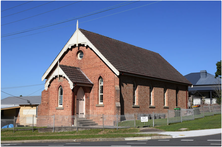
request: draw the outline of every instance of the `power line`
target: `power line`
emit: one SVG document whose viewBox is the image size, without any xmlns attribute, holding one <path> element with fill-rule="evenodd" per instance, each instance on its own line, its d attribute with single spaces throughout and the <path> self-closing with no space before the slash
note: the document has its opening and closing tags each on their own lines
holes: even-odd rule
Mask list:
<svg viewBox="0 0 222 147">
<path fill-rule="evenodd" d="M 12 9 L 16 7 L 18 7 L 22 5 L 26 4 L 32 1 L 34 0 L 32 0 L 27 2 L 11 7 L 3 10 L 0 12 L 6 11 Z"/>
<path fill-rule="evenodd" d="M 80 23 L 84 23 L 92 21 L 103 18 L 118 14 L 129 11 L 143 7 L 156 3 L 158 2 L 153 2 L 153 3 L 146 4 L 144 5 L 129 9 L 119 12 L 115 13 L 100 17 L 86 21 Z M 6 40 L 3 39 L 2 41 L 8 40 L 15 39 L 23 37 L 25 37 L 38 34 L 41 33 L 42 33 L 54 30 L 63 28 L 73 26 L 73 24 L 71 25 L 65 26 L 56 28 L 49 30 L 39 32 L 31 34 L 18 37 L 11 38 L 9 39 L 4 39 Z M 161 1 L 157 1 L 159 2 Z"/>
<path fill-rule="evenodd" d="M 64 6 L 51 10 L 41 13 L 28 17 L 21 19 L 17 20 L 7 23 L 0 25 L 2 26 L 10 24 L 21 21 L 35 17 L 41 15 L 54 11 L 60 9 L 74 4 L 79 2 L 81 1 L 76 1 L 78 2 L 74 2 L 70 4 Z"/>
<path fill-rule="evenodd" d="M 116 5 L 103 9 L 97 11 L 91 12 L 93 13 L 88 13 L 84 15 L 82 15 L 78 17 L 72 18 L 62 21 L 54 23 L 41 26 L 25 30 L 18 32 L 11 33 L 3 35 L 2 34 L 2 38 L 16 35 L 29 32 L 32 31 L 45 28 L 50 27 L 56 25 L 57 25 L 71 21 L 79 19 L 90 16 L 104 12 L 108 11 L 121 7 L 137 2 L 138 1 L 135 1 L 131 2 L 126 2 Z M 128 4 L 125 4 L 126 3 Z"/>
<path fill-rule="evenodd" d="M 8 93 L 1 90 L 1 92 L 5 93 L 6 94 L 20 99 L 25 100 L 29 103 L 31 104 L 31 102 L 27 99 L 26 99 L 16 96 L 13 95 Z"/>
<path fill-rule="evenodd" d="M 10 40 L 20 38 L 34 35 L 46 32 L 59 29 L 67 27 L 74 26 L 74 24 L 66 26 L 65 26 L 52 29 L 48 30 L 35 33 L 34 33 L 27 35 L 16 37 L 8 39 L 2 39 L 2 41 Z"/>
<path fill-rule="evenodd" d="M 108 17 L 114 15 L 118 14 L 129 11 L 143 7 L 154 4 L 155 3 L 159 2 L 162 0 L 155 2 L 147 4 L 133 8 L 129 9 L 119 12 L 114 13 L 104 16 L 93 19 L 87 21 L 81 22 L 84 23 L 88 22 L 102 18 Z"/>
<path fill-rule="evenodd" d="M 35 84 L 33 85 L 27 85 L 23 86 L 9 87 L 4 87 L 0 89 L 10 89 L 17 88 L 30 87 L 34 86 L 45 85 L 43 84 Z"/>
<path fill-rule="evenodd" d="M 54 0 L 49 2 L 48 2 L 34 7 L 21 11 L 14 13 L 4 16 L 0 17 L 3 18 L 8 17 L 13 15 L 21 13 L 29 10 L 34 9 L 38 7 L 40 7 L 44 5 L 48 4 L 54 1 L 56 0 Z"/>
<path fill-rule="evenodd" d="M 27 95 L 28 96 L 29 96 L 39 91 L 44 89 L 42 86 L 41 88 Z"/>
</svg>

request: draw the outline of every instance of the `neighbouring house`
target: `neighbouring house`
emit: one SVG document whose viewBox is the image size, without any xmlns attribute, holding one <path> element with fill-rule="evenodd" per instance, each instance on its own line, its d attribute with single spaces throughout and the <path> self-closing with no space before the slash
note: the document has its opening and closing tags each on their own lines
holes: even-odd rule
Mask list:
<svg viewBox="0 0 222 147">
<path fill-rule="evenodd" d="M 46 116 L 61 115 L 66 116 L 77 115 L 84 118 L 89 115 L 116 115 L 135 114 L 162 113 L 166 113 L 168 109 L 172 109 L 176 107 L 187 108 L 188 90 L 188 85 L 192 84 L 160 55 L 160 54 L 126 43 L 95 33 L 82 29 L 77 28 L 72 36 L 51 64 L 42 77 L 42 80 L 45 80 L 45 90 L 42 91 L 42 100 L 38 110 L 38 116 Z M 37 125 L 42 126 L 41 121 L 39 121 Z M 73 120 L 70 125 L 74 123 Z"/>
<path fill-rule="evenodd" d="M 4 124 L 4 119 L 6 123 L 8 121 L 6 120 L 14 119 L 15 116 L 16 118 L 16 124 L 26 126 L 26 125 L 30 125 L 32 124 L 33 116 L 35 117 L 34 120 L 34 125 L 36 125 L 36 115 L 37 117 L 38 106 L 41 102 L 41 96 L 23 96 L 21 97 L 8 97 L 1 100 L 1 119 L 3 124 L 2 125 Z"/>
<path fill-rule="evenodd" d="M 206 70 L 202 70 L 199 72 L 191 73 L 184 76 L 193 84 L 188 88 L 189 94 L 189 100 L 190 106 L 192 105 L 211 104 L 216 104 L 216 96 L 219 91 L 221 87 L 221 79 L 219 78 L 215 78 L 214 75 L 207 73 L 207 71 Z"/>
</svg>

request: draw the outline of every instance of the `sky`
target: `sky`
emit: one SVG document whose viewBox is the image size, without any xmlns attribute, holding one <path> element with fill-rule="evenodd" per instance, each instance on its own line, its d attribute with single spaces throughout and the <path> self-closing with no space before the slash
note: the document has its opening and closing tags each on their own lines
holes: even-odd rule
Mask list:
<svg viewBox="0 0 222 147">
<path fill-rule="evenodd" d="M 221 60 L 221 1 L 124 1 L 62 1 L 1 1 L 1 99 L 11 96 L 39 96 L 44 89 L 44 81 L 40 81 L 44 73 L 76 30 L 76 21 L 78 20 L 80 28 L 122 41 L 137 46 L 159 53 L 164 58 L 176 69 L 183 75 L 202 70 L 207 70 L 207 72 L 214 75 L 216 71 L 216 63 Z"/>
</svg>

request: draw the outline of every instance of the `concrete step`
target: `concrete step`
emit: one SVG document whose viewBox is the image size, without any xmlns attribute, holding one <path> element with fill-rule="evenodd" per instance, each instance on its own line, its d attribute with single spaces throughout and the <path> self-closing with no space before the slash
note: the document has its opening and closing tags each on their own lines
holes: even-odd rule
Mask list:
<svg viewBox="0 0 222 147">
<path fill-rule="evenodd" d="M 96 123 L 92 120 L 83 118 L 79 118 L 78 121 L 78 125 L 81 126 L 94 126 L 99 124 Z"/>
<path fill-rule="evenodd" d="M 95 123 L 91 123 L 89 124 L 81 124 L 81 126 L 94 126 L 99 125 Z"/>
</svg>

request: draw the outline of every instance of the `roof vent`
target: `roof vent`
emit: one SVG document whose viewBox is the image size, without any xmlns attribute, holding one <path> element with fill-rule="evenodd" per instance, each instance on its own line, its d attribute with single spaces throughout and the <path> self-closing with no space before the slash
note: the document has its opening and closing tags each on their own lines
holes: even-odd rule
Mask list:
<svg viewBox="0 0 222 147">
<path fill-rule="evenodd" d="M 207 76 L 207 71 L 205 70 L 201 70 L 200 73 L 200 77 L 202 78 L 206 78 Z"/>
</svg>

